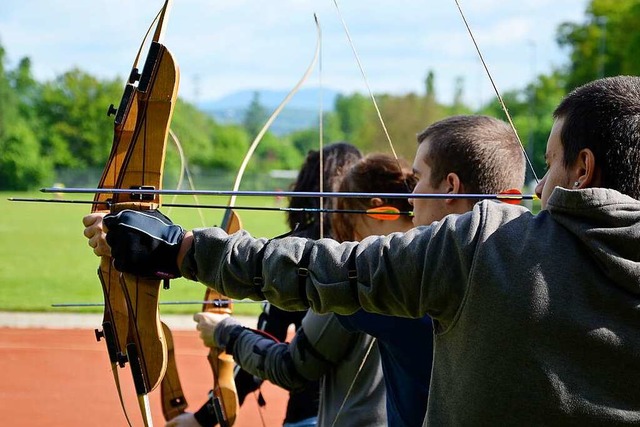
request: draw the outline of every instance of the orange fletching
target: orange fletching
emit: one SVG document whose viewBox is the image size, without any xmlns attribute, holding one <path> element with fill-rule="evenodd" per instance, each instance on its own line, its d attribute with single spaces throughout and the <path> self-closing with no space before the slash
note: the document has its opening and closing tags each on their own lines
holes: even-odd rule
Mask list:
<svg viewBox="0 0 640 427">
<path fill-rule="evenodd" d="M 391 220 L 389 221 L 397 220 L 400 216 L 399 209 L 389 206 L 381 206 L 376 208 L 368 209 L 366 214 L 370 217 L 375 219 L 382 220 Z"/>
<path fill-rule="evenodd" d="M 520 190 L 516 189 L 509 189 L 498 193 L 497 198 L 501 201 L 508 204 L 519 205 L 522 200 L 522 194 Z"/>
</svg>

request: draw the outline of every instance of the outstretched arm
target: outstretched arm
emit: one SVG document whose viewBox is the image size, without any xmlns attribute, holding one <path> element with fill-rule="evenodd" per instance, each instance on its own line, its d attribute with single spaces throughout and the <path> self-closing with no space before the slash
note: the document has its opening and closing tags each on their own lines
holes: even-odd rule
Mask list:
<svg viewBox="0 0 640 427">
<path fill-rule="evenodd" d="M 177 274 L 202 283 L 234 298 L 266 299 L 286 310 L 303 310 L 309 307 L 318 313 L 332 312 L 349 315 L 361 308 L 371 312 L 408 317 L 421 317 L 427 313 L 445 322 L 453 319 L 464 297 L 482 224 L 487 220 L 484 216 L 491 204 L 479 203 L 470 215 L 449 216 L 439 223 L 385 236 L 371 236 L 359 242 L 339 243 L 330 239 L 313 240 L 295 237 L 268 240 L 252 238 L 245 230 L 229 235 L 218 227 L 197 229 L 187 233 L 164 216 L 155 218 L 147 213 L 125 211 L 105 217 L 104 222 L 109 229 L 107 239 L 118 270 L 142 276 L 165 277 Z M 498 221 L 506 212 L 497 212 Z"/>
<path fill-rule="evenodd" d="M 308 383 L 309 379 L 305 378 L 298 373 L 292 362 L 288 343 L 280 343 L 274 338 L 260 332 L 246 328 L 233 318 L 227 315 L 207 313 L 198 313 L 194 315 L 194 320 L 198 323 L 197 328 L 200 332 L 200 337 L 206 346 L 223 348 L 229 353 L 233 354 L 235 362 L 243 369 L 259 378 L 269 380 L 279 386 L 288 390 L 300 390 Z"/>
</svg>

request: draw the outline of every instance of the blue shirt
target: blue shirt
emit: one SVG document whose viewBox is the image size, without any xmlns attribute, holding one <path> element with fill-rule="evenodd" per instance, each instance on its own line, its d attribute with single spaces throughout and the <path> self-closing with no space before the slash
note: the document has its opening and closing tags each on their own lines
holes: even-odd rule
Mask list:
<svg viewBox="0 0 640 427">
<path fill-rule="evenodd" d="M 433 355 L 433 327 L 431 319 L 427 316 L 417 319 L 413 319 L 381 315 L 360 310 L 353 314 L 348 316 L 337 315 L 342 325 L 350 331 L 362 331 L 376 338 L 380 353 L 387 395 L 387 417 L 389 426 L 398 427 L 413 427 L 422 425 L 426 412 Z"/>
</svg>

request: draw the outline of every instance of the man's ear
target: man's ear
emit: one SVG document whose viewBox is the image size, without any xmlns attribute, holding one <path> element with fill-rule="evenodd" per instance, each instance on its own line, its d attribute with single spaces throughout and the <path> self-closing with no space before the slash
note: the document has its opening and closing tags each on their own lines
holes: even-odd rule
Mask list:
<svg viewBox="0 0 640 427">
<path fill-rule="evenodd" d="M 451 172 L 447 174 L 442 183 L 445 187 L 445 192 L 451 194 L 460 194 L 464 191 L 464 187 L 460 178 L 457 173 Z M 445 203 L 449 205 L 460 202 L 460 199 L 445 199 Z"/>
<path fill-rule="evenodd" d="M 574 163 L 570 168 L 574 180 L 572 188 L 576 189 L 594 187 L 600 185 L 600 177 L 599 170 L 596 165 L 596 160 L 593 151 L 588 148 L 583 148 L 578 154 Z"/>
<path fill-rule="evenodd" d="M 463 191 L 463 185 L 458 175 L 454 172 L 447 174 L 444 180 L 447 187 L 445 192 L 455 194 L 461 194 Z"/>
</svg>

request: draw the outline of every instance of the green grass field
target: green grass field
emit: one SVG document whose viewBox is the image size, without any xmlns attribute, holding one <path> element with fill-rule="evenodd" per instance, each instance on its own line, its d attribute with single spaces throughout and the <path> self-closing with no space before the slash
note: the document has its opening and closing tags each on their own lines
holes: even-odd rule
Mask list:
<svg viewBox="0 0 640 427">
<path fill-rule="evenodd" d="M 102 312 L 102 308 L 51 308 L 53 303 L 102 302 L 102 290 L 96 274 L 99 259 L 94 255 L 83 234 L 82 217 L 91 211 L 89 204 L 28 203 L 7 201 L 8 197 L 27 197 L 50 198 L 47 194 L 31 193 L 2 192 L 0 198 L 0 311 L 45 311 Z M 243 211 L 238 211 L 245 229 L 255 236 L 272 237 L 287 231 L 284 214 L 280 212 Z M 219 209 L 163 208 L 163 212 L 187 229 L 220 224 L 224 211 Z M 202 300 L 205 289 L 203 285 L 183 279 L 171 281 L 171 289 L 161 292 L 161 301 Z M 238 200 L 237 206 L 274 206 L 275 200 L 271 198 L 246 197 Z M 161 313 L 193 313 L 199 310 L 199 305 L 162 305 Z M 260 310 L 260 304 L 238 304 L 233 308 L 236 314 L 257 314 Z M 197 201 L 201 204 L 226 204 L 227 198 L 202 197 Z M 166 196 L 163 202 L 194 203 L 193 198 L 185 197 L 174 200 Z M 65 199 L 90 200 L 90 196 L 65 195 Z"/>
</svg>

